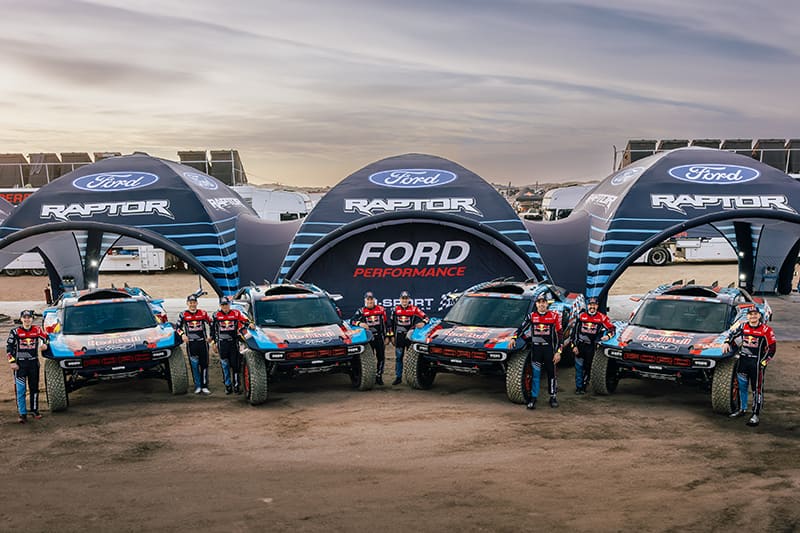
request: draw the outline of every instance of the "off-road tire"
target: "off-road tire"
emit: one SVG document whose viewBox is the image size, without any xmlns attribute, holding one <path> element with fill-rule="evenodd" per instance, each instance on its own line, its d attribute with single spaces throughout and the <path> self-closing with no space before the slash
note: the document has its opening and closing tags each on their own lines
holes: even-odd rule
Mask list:
<svg viewBox="0 0 800 533">
<path fill-rule="evenodd" d="M 249 404 L 254 406 L 262 404 L 266 402 L 268 398 L 269 388 L 269 379 L 266 362 L 264 354 L 248 349 L 243 352 L 243 360 L 242 381 L 244 388 L 244 393 L 245 399 Z"/>
<path fill-rule="evenodd" d="M 376 381 L 377 369 L 377 358 L 372 347 L 368 343 L 362 352 L 352 359 L 352 370 L 350 374 L 351 382 L 353 387 L 361 391 L 373 390 Z"/>
<path fill-rule="evenodd" d="M 414 389 L 427 390 L 433 386 L 436 374 L 430 363 L 424 360 L 417 351 L 410 347 L 408 347 L 404 355 L 403 366 L 403 379 L 406 384 Z"/>
<path fill-rule="evenodd" d="M 616 362 L 608 358 L 603 352 L 603 347 L 598 347 L 595 353 L 592 363 L 590 379 L 591 390 L 596 394 L 603 395 L 613 394 L 615 391 L 619 382 L 619 377 L 617 373 L 617 366 Z"/>
<path fill-rule="evenodd" d="M 730 414 L 739 408 L 739 397 L 738 384 L 736 376 L 736 372 L 738 360 L 734 357 L 730 357 L 724 360 L 719 361 L 714 370 L 712 379 L 711 396 L 712 408 L 715 413 L 726 414 Z"/>
<path fill-rule="evenodd" d="M 530 350 L 520 350 L 510 354 L 508 360 L 506 372 L 506 391 L 508 399 L 512 402 L 518 404 L 527 404 L 530 400 L 531 396 L 532 376 L 532 369 L 530 361 Z"/>
<path fill-rule="evenodd" d="M 168 359 L 165 364 L 167 381 L 170 392 L 174 395 L 182 395 L 187 393 L 188 389 L 188 376 L 185 359 L 183 352 L 179 347 L 173 347 Z"/>
<path fill-rule="evenodd" d="M 51 412 L 58 412 L 65 411 L 69 405 L 69 401 L 66 386 L 64 372 L 61 368 L 56 360 L 50 359 L 44 359 L 44 365 L 45 387 L 49 408 Z"/>
</svg>

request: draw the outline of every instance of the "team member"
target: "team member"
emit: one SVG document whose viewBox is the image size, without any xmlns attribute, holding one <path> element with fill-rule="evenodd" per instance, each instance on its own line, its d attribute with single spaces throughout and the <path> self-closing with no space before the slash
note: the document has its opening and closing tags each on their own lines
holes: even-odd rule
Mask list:
<svg viewBox="0 0 800 533">
<path fill-rule="evenodd" d="M 737 375 L 740 403 L 739 409 L 730 415 L 734 419 L 746 414 L 748 402 L 748 381 L 754 394 L 753 414 L 746 424 L 750 426 L 757 426 L 759 422 L 759 416 L 763 402 L 763 391 L 764 373 L 767 366 L 776 353 L 776 339 L 772 328 L 763 322 L 763 318 L 757 307 L 753 306 L 747 312 L 747 320 L 730 332 L 722 348 L 724 354 L 729 352 L 737 338 L 741 338 L 741 345 L 739 349 L 739 359 Z"/>
<path fill-rule="evenodd" d="M 48 338 L 46 334 L 39 326 L 33 325 L 34 312 L 29 310 L 23 310 L 20 315 L 22 326 L 11 329 L 7 341 L 7 355 L 14 377 L 17 404 L 20 423 L 26 423 L 28 411 L 25 398 L 26 392 L 26 379 L 29 391 L 30 411 L 35 419 L 41 418 L 38 408 L 40 366 L 38 357 L 46 348 Z"/>
<path fill-rule="evenodd" d="M 195 394 L 210 394 L 208 378 L 209 357 L 208 344 L 211 340 L 210 331 L 211 319 L 207 312 L 198 308 L 198 300 L 196 295 L 192 294 L 187 297 L 187 303 L 188 309 L 183 311 L 179 316 L 176 328 L 186 344 L 186 350 L 189 360 L 195 386 Z"/>
<path fill-rule="evenodd" d="M 231 300 L 227 297 L 221 297 L 220 302 L 220 309 L 214 313 L 212 325 L 212 342 L 218 351 L 222 368 L 226 395 L 234 391 L 239 395 L 241 392 L 239 377 L 240 369 L 239 335 L 249 324 L 248 319 L 239 311 L 230 309 Z"/>
<path fill-rule="evenodd" d="M 535 304 L 536 308 L 530 317 L 531 325 L 531 354 L 532 376 L 531 399 L 527 405 L 527 409 L 535 409 L 539 392 L 541 372 L 543 366 L 548 376 L 548 388 L 550 396 L 549 405 L 554 408 L 558 407 L 556 365 L 560 361 L 561 353 L 561 336 L 562 332 L 560 315 L 556 312 L 548 309 L 548 301 L 544 292 L 537 296 Z"/>
<path fill-rule="evenodd" d="M 396 362 L 395 372 L 396 376 L 392 384 L 395 385 L 400 384 L 402 379 L 403 359 L 405 348 L 410 344 L 407 338 L 407 332 L 412 329 L 428 322 L 428 318 L 423 311 L 416 306 L 411 304 L 411 298 L 408 291 L 402 291 L 400 295 L 400 303 L 395 307 L 392 315 L 390 335 L 394 338 Z"/>
<path fill-rule="evenodd" d="M 373 339 L 370 343 L 377 358 L 377 363 L 376 384 L 383 385 L 382 375 L 384 370 L 385 358 L 385 344 L 388 327 L 388 321 L 386 312 L 384 306 L 377 305 L 373 292 L 366 292 L 364 296 L 364 306 L 356 311 L 351 321 L 351 323 L 367 328 L 372 332 Z"/>
<path fill-rule="evenodd" d="M 575 356 L 575 374 L 576 394 L 585 394 L 590 377 L 591 368 L 598 339 L 605 341 L 612 337 L 615 332 L 615 327 L 606 315 L 598 311 L 599 302 L 597 298 L 592 297 L 587 300 L 587 309 L 580 313 L 568 341 Z"/>
</svg>

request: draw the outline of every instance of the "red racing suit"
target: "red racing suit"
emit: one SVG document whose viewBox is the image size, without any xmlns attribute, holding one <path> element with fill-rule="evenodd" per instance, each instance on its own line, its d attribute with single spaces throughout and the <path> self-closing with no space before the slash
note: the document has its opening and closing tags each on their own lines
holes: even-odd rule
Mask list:
<svg viewBox="0 0 800 533">
<path fill-rule="evenodd" d="M 351 319 L 351 323 L 355 325 L 363 323 L 369 328 L 373 335 L 373 339 L 370 343 L 377 358 L 377 376 L 381 377 L 383 373 L 385 362 L 385 339 L 388 333 L 388 318 L 384 307 L 380 305 L 376 305 L 372 307 L 365 307 L 358 309 Z"/>
<path fill-rule="evenodd" d="M 600 312 L 590 313 L 585 310 L 581 312 L 570 336 L 569 344 L 578 351 L 575 355 L 575 375 L 576 391 L 584 393 L 589 382 L 594 355 L 598 340 L 606 333 L 613 335 L 616 328 L 607 316 Z"/>
<path fill-rule="evenodd" d="M 38 356 L 40 343 L 48 344 L 48 337 L 44 330 L 36 325 L 32 325 L 30 329 L 25 330 L 22 326 L 11 329 L 8 336 L 6 349 L 9 363 L 12 364 L 16 363 L 19 368 L 13 372 L 14 376 L 18 412 L 22 416 L 27 415 L 28 411 L 25 400 L 26 388 L 29 395 L 30 410 L 33 414 L 38 416 L 39 383 L 40 365 Z"/>
</svg>

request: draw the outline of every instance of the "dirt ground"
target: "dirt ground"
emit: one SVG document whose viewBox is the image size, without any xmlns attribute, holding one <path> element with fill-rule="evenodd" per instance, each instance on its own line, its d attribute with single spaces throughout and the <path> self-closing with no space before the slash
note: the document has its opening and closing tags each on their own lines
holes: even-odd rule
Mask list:
<svg viewBox="0 0 800 533">
<path fill-rule="evenodd" d="M 169 396 L 165 382 L 156 380 L 109 384 L 83 389 L 72 394 L 70 410 L 22 425 L 16 424 L 10 372 L 0 372 L 0 438 L 5 453 L 0 470 L 4 496 L 0 512 L 2 531 L 453 531 L 719 531 L 742 528 L 753 531 L 800 531 L 800 404 L 796 385 L 800 379 L 800 342 L 783 342 L 768 372 L 762 425 L 756 428 L 711 412 L 709 395 L 695 388 L 651 381 L 623 381 L 614 396 L 574 396 L 574 370 L 559 370 L 560 408 L 529 411 L 506 401 L 502 380 L 441 375 L 430 392 L 389 385 L 367 392 L 352 391 L 344 375 L 311 377 L 274 386 L 269 403 L 256 408 L 222 392 L 218 362 L 211 363 L 212 396 Z M 613 290 L 620 294 L 641 292 L 658 283 L 689 277 L 678 267 L 633 267 Z M 161 296 L 183 296 L 197 287 L 196 277 L 174 275 L 118 277 Z M 37 298 L 33 278 L 0 278 L 2 300 Z M 686 268 L 700 282 L 729 282 L 735 275 L 734 264 Z"/>
</svg>

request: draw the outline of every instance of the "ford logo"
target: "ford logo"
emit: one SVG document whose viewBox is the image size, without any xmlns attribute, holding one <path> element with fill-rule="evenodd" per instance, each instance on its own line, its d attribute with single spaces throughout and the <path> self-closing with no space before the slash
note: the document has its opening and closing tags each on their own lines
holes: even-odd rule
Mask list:
<svg viewBox="0 0 800 533">
<path fill-rule="evenodd" d="M 458 176 L 454 173 L 449 171 L 434 169 L 397 169 L 378 172 L 369 176 L 369 181 L 375 184 L 382 186 L 396 188 L 422 188 L 440 186 L 455 181 Z"/>
<path fill-rule="evenodd" d="M 711 184 L 735 184 L 747 182 L 757 179 L 760 175 L 759 171 L 749 167 L 734 165 L 693 164 L 691 165 L 684 165 L 672 168 L 668 171 L 671 176 L 680 180 L 694 183 Z"/>
<path fill-rule="evenodd" d="M 653 350 L 658 351 L 666 351 L 671 352 L 678 351 L 678 346 L 671 344 L 652 342 L 642 342 L 642 347 Z"/>
<path fill-rule="evenodd" d="M 645 167 L 634 167 L 625 169 L 620 172 L 614 176 L 611 180 L 611 185 L 620 185 L 635 178 L 645 170 Z"/>
<path fill-rule="evenodd" d="M 206 175 L 197 173 L 189 172 L 184 172 L 183 174 L 185 178 L 202 188 L 209 190 L 217 190 L 218 186 L 217 182 L 212 178 Z"/>
<path fill-rule="evenodd" d="M 141 172 L 108 172 L 104 173 L 92 174 L 74 179 L 72 183 L 74 187 L 87 191 L 98 191 L 102 192 L 117 191 L 127 191 L 142 188 L 156 183 L 160 178 L 156 175 L 151 173 Z"/>
</svg>

